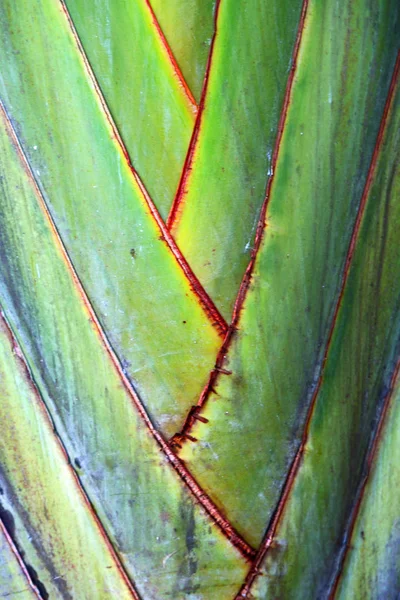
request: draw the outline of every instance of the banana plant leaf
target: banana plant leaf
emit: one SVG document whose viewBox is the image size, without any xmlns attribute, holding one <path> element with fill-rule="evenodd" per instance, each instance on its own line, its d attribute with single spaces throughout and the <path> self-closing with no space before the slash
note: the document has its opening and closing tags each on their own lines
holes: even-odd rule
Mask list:
<svg viewBox="0 0 400 600">
<path fill-rule="evenodd" d="M 189 419 L 183 430 L 198 441 L 184 443 L 180 456 L 216 504 L 225 510 L 232 523 L 253 546 L 258 545 L 279 498 L 286 473 L 300 442 L 313 387 L 318 375 L 345 268 L 346 255 L 369 167 L 396 57 L 396 32 L 393 22 L 397 4 L 374 3 L 375 20 L 367 18 L 369 0 L 353 5 L 352 0 L 336 4 L 309 3 L 303 25 L 295 78 L 289 91 L 290 97 L 265 215 L 265 230 L 254 265 L 250 287 L 246 295 L 247 278 L 243 284 L 245 298 L 236 311 L 235 328 L 224 345 L 218 366 L 226 371 L 214 371 L 199 403 L 197 413 L 204 421 Z M 320 29 L 321 21 L 329 24 L 328 33 Z M 237 441 L 233 447 L 225 442 L 228 436 Z M 313 79 L 314 71 L 325 75 Z M 371 80 L 370 71 L 378 72 Z"/>
<path fill-rule="evenodd" d="M 166 217 L 170 209 L 191 135 L 197 106 L 176 63 L 171 58 L 170 49 L 160 31 L 155 27 L 153 14 L 146 0 L 127 2 L 123 0 L 65 0 L 63 7 L 73 24 L 126 147 L 130 158 L 162 216 Z"/>
<path fill-rule="evenodd" d="M 180 68 L 186 84 L 198 103 L 200 100 L 206 67 L 211 43 L 214 33 L 214 22 L 215 8 L 218 0 L 167 0 L 147 0 L 153 10 L 160 28 L 166 39 L 172 54 Z"/>
<path fill-rule="evenodd" d="M 400 52 L 400 7 L 395 0 L 288 1 L 180 0 L 4 0 L 0 5 L 0 460 L 0 598 L 106 600 L 110 598 L 141 600 L 342 600 L 397 599 L 400 595 L 399 399 L 400 395 Z"/>
</svg>

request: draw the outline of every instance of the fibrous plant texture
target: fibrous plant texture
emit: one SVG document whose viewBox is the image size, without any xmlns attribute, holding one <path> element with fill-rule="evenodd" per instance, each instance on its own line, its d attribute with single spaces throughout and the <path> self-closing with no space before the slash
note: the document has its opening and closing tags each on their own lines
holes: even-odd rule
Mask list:
<svg viewBox="0 0 400 600">
<path fill-rule="evenodd" d="M 394 600 L 400 597 L 400 165 L 400 4 L 395 0 L 4 0 L 0 4 L 0 563 L 0 598 L 83 600 L 123 599 L 160 600 Z"/>
</svg>

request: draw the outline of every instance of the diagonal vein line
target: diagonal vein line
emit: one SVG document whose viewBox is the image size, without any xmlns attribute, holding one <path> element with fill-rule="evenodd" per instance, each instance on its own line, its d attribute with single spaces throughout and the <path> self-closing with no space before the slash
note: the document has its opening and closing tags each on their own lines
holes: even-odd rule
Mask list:
<svg viewBox="0 0 400 600">
<path fill-rule="evenodd" d="M 127 574 L 103 525 L 92 503 L 89 498 L 81 481 L 78 475 L 72 466 L 72 463 L 64 444 L 56 428 L 53 420 L 45 402 L 38 388 L 25 356 L 17 341 L 1 307 L 0 308 L 0 317 L 6 329 L 7 336 L 14 351 L 14 355 L 19 361 L 25 373 L 26 379 L 34 394 L 43 420 L 46 420 L 54 434 L 56 441 L 64 456 L 80 495 L 96 525 L 100 534 L 108 549 L 119 573 L 130 591 L 134 600 L 140 600 L 131 580 Z"/>
<path fill-rule="evenodd" d="M 191 106 L 194 113 L 197 114 L 198 108 L 197 103 L 185 79 L 172 50 L 171 46 L 166 38 L 151 4 L 151 0 L 144 0 L 145 4 L 150 12 L 154 27 L 171 64 L 175 75 L 183 92 L 186 96 Z"/>
<path fill-rule="evenodd" d="M 213 390 L 220 375 L 226 372 L 223 368 L 224 361 L 233 339 L 251 280 L 257 256 L 262 242 L 265 226 L 266 213 L 276 170 L 276 166 L 290 101 L 292 88 L 296 72 L 298 56 L 309 0 L 303 0 L 302 9 L 295 43 L 292 56 L 292 64 L 286 87 L 271 163 L 271 175 L 268 181 L 264 200 L 261 210 L 256 232 L 254 245 L 250 260 L 242 280 L 235 303 L 231 322 L 225 336 L 223 343 L 217 356 L 215 367 L 211 372 L 209 379 L 201 394 L 197 404 L 189 413 L 180 432 L 172 438 L 170 445 L 180 447 L 189 439 L 187 436 L 198 418 L 199 413 L 206 403 L 210 394 Z M 203 106 L 200 102 L 199 116 Z"/>
<path fill-rule="evenodd" d="M 195 275 L 173 239 L 133 165 L 131 164 L 130 157 L 108 107 L 80 40 L 69 12 L 64 0 L 59 0 L 63 12 L 66 18 L 73 38 L 87 74 L 92 83 L 96 97 L 106 118 L 107 123 L 111 130 L 112 136 L 115 140 L 131 171 L 134 181 L 139 188 L 147 207 L 159 230 L 161 239 L 165 242 L 170 252 L 184 274 L 188 282 L 190 287 L 200 304 L 208 318 L 217 330 L 222 338 L 228 329 L 228 325 L 211 299 Z"/>
<path fill-rule="evenodd" d="M 210 47 L 199 105 L 196 119 L 185 161 L 183 166 L 181 178 L 177 190 L 171 209 L 166 222 L 166 227 L 170 232 L 176 225 L 181 212 L 181 205 L 187 192 L 187 181 L 190 174 L 202 122 L 208 88 L 209 80 L 213 57 L 214 49 L 218 28 L 218 17 L 222 0 L 216 0 L 214 19 L 214 31 Z"/>
<path fill-rule="evenodd" d="M 341 555 L 338 568 L 329 596 L 329 600 L 334 600 L 343 573 L 343 569 L 350 546 L 352 536 L 370 475 L 372 470 L 372 466 L 377 453 L 391 403 L 394 389 L 400 370 L 400 357 L 395 366 L 390 383 L 388 392 L 385 398 L 374 437 L 367 456 L 366 463 L 366 471 L 360 485 L 353 510 L 349 520 L 348 529 L 346 535 L 346 542 Z"/>
<path fill-rule="evenodd" d="M 262 562 L 268 550 L 271 546 L 296 478 L 308 439 L 310 425 L 323 379 L 326 364 L 337 320 L 349 274 L 362 219 L 375 172 L 377 161 L 383 140 L 386 122 L 393 99 L 400 68 L 400 51 L 399 51 L 389 89 L 371 161 L 357 215 L 348 249 L 341 285 L 333 315 L 322 361 L 320 373 L 316 386 L 314 390 L 308 412 L 301 442 L 289 470 L 279 502 L 252 566 L 241 589 L 237 595 L 236 600 L 247 598 L 253 583 L 258 574 Z"/>
<path fill-rule="evenodd" d="M 9 118 L 0 101 L 0 106 L 4 113 L 10 128 L 18 152 L 36 193 L 39 205 L 47 221 L 57 247 L 63 259 L 81 299 L 90 321 L 97 335 L 110 358 L 113 366 L 122 382 L 125 389 L 151 435 L 166 458 L 197 501 L 220 530 L 241 553 L 245 558 L 250 559 L 255 556 L 255 551 L 240 535 L 225 517 L 221 513 L 209 497 L 202 489 L 182 462 L 174 453 L 161 435 L 154 426 L 131 382 L 126 375 L 120 362 L 100 323 L 74 267 L 65 247 L 34 175 Z"/>
<path fill-rule="evenodd" d="M 33 582 L 31 577 L 28 572 L 27 567 L 21 554 L 8 531 L 2 519 L 0 519 L 0 530 L 4 536 L 23 573 L 27 580 L 28 584 L 30 588 L 39 600 L 44 600 L 39 590 Z"/>
</svg>

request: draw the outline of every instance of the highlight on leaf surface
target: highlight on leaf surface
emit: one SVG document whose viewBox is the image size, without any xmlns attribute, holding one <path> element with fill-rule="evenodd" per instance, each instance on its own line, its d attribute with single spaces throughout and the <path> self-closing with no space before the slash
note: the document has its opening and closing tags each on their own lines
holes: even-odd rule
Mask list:
<svg viewBox="0 0 400 600">
<path fill-rule="evenodd" d="M 5 0 L 0 4 L 0 489 L 0 597 L 158 600 L 395 599 L 400 595 L 398 415 L 400 348 L 400 103 L 400 6 L 393 0 L 292 1 L 176 0 Z"/>
</svg>

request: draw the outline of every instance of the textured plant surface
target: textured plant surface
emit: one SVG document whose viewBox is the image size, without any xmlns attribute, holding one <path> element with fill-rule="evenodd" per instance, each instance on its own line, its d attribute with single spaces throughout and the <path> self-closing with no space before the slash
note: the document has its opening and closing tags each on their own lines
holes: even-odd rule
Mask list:
<svg viewBox="0 0 400 600">
<path fill-rule="evenodd" d="M 400 95 L 399 70 L 400 4 L 395 0 L 1 0 L 0 11 L 0 598 L 189 600 L 292 599 L 399 599 L 400 593 Z"/>
</svg>

